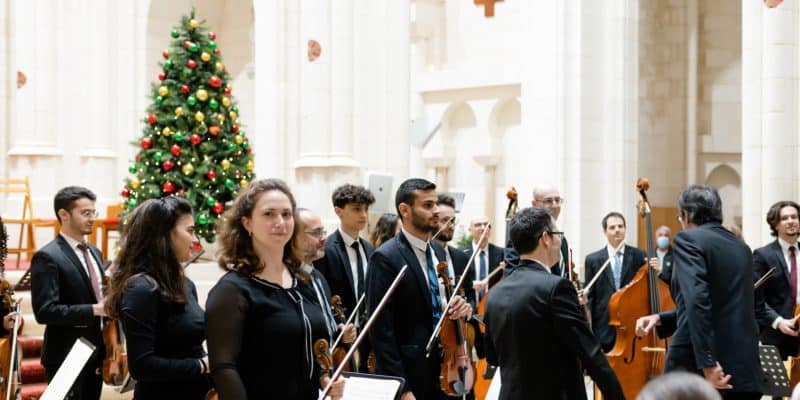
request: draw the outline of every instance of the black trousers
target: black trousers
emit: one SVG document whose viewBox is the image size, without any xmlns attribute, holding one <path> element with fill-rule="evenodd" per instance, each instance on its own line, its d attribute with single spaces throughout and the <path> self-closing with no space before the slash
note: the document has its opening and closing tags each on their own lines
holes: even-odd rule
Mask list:
<svg viewBox="0 0 800 400">
<path fill-rule="evenodd" d="M 101 375 L 96 373 L 98 366 L 91 363 L 85 366 L 75 381 L 66 399 L 75 400 L 99 400 L 101 395 L 103 382 Z M 58 370 L 58 366 L 45 366 L 45 370 L 48 382 L 52 380 Z"/>
<path fill-rule="evenodd" d="M 727 390 L 725 391 L 720 391 L 721 396 L 725 400 L 756 400 L 761 399 L 762 395 L 761 393 L 745 392 L 732 392 Z"/>
</svg>

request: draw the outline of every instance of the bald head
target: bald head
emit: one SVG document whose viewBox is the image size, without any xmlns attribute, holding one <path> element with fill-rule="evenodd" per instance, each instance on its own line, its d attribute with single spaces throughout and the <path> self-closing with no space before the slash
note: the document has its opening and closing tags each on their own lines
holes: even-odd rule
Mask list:
<svg viewBox="0 0 800 400">
<path fill-rule="evenodd" d="M 292 246 L 297 255 L 303 262 L 308 264 L 324 256 L 324 244 L 326 237 L 326 232 L 319 216 L 310 210 L 303 208 L 298 208 L 295 212 L 295 222 L 296 226 L 292 241 Z"/>
<path fill-rule="evenodd" d="M 553 218 L 558 219 L 561 210 L 561 206 L 563 202 L 563 198 L 561 198 L 559 190 L 554 185 L 546 185 L 536 186 L 533 191 L 532 207 L 541 207 L 549 209 Z"/>
</svg>

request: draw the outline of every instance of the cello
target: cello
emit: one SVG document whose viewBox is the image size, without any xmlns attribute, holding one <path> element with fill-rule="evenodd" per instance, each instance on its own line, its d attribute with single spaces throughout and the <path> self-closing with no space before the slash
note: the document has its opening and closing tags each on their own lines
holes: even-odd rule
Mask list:
<svg viewBox="0 0 800 400">
<path fill-rule="evenodd" d="M 443 351 L 442 363 L 440 365 L 440 386 L 444 393 L 450 396 L 463 396 L 469 393 L 472 389 L 476 379 L 476 371 L 475 364 L 471 357 L 474 346 L 475 334 L 474 327 L 466 322 L 464 318 L 453 320 L 444 317 L 440 331 L 439 338 Z M 440 262 L 437 266 L 437 272 L 443 282 L 447 299 L 453 298 L 453 289 L 448 272 L 448 263 Z"/>
<path fill-rule="evenodd" d="M 639 178 L 636 186 L 640 198 L 639 213 L 644 217 L 647 236 L 647 258 L 630 283 L 612 295 L 609 302 L 609 325 L 616 328 L 616 341 L 610 352 L 606 354 L 609 363 L 621 383 L 626 398 L 634 399 L 649 380 L 655 376 L 663 373 L 666 359 L 667 340 L 658 338 L 654 329 L 641 339 L 635 335 L 636 320 L 640 317 L 676 308 L 668 286 L 657 277 L 657 272 L 649 266 L 649 259 L 656 256 L 653 235 L 650 207 L 645 193 L 649 188 L 649 181 L 644 178 Z"/>
</svg>

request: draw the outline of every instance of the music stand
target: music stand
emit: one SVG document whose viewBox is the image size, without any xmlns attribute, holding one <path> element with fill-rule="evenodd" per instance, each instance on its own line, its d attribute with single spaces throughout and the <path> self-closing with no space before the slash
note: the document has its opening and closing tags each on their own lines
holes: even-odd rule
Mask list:
<svg viewBox="0 0 800 400">
<path fill-rule="evenodd" d="M 790 397 L 792 393 L 785 365 L 776 347 L 771 345 L 759 345 L 759 356 L 763 373 L 763 394 L 776 397 Z"/>
</svg>

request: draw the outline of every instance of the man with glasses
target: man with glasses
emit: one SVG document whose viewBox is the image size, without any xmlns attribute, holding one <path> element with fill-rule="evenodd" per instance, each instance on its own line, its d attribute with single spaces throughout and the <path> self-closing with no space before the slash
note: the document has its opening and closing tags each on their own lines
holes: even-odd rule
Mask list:
<svg viewBox="0 0 800 400">
<path fill-rule="evenodd" d="M 565 200 L 560 194 L 558 188 L 552 185 L 536 186 L 533 191 L 532 207 L 548 208 L 556 221 L 560 215 L 561 207 Z M 569 279 L 569 267 L 566 265 L 569 260 L 569 245 L 565 236 L 561 243 L 560 256 L 552 266 L 551 273 L 564 277 Z M 504 275 L 510 274 L 518 264 L 519 258 L 518 254 L 511 244 L 508 237 L 505 252 L 505 261 L 506 269 Z"/>
<path fill-rule="evenodd" d="M 70 186 L 58 191 L 54 199 L 54 210 L 61 227 L 60 235 L 35 253 L 31 262 L 31 293 L 33 309 L 37 322 L 46 326 L 41 358 L 49 382 L 54 376 L 77 339 L 83 337 L 96 346 L 96 350 L 86 364 L 71 388 L 69 399 L 97 400 L 101 397 L 102 378 L 99 372 L 105 353 L 101 329 L 101 319 L 105 316 L 104 299 L 101 289 L 104 271 L 101 252 L 94 246 L 86 243 L 85 236 L 91 233 L 97 213 L 95 206 L 96 196 L 88 188 Z"/>
<path fill-rule="evenodd" d="M 467 257 L 471 257 L 474 252 L 476 255 L 470 269 L 472 273 L 470 289 L 473 293 L 471 294 L 476 302 L 480 301 L 481 297 L 485 295 L 487 290 L 496 284 L 501 278 L 501 274 L 496 274 L 489 280 L 485 279 L 497 268 L 502 266 L 505 249 L 490 243 L 491 229 L 488 218 L 482 217 L 470 220 L 469 231 L 472 238 L 472 242 L 462 249 Z M 482 241 L 478 242 L 485 228 L 488 229 Z"/>
<path fill-rule="evenodd" d="M 592 326 L 595 336 L 605 352 L 610 351 L 615 343 L 616 335 L 615 328 L 608 325 L 609 319 L 609 300 L 614 293 L 631 282 L 637 271 L 645 264 L 646 256 L 645 252 L 637 248 L 623 244 L 626 233 L 626 224 L 623 214 L 616 212 L 609 212 L 602 220 L 601 224 L 608 243 L 601 249 L 586 256 L 585 260 L 586 284 L 598 273 L 600 268 L 607 260 L 611 259 L 602 276 L 594 285 L 586 296 L 581 295 L 581 301 L 587 300 L 592 318 Z"/>
<path fill-rule="evenodd" d="M 520 255 L 519 268 L 488 294 L 484 319 L 486 323 L 486 362 L 500 366 L 502 383 L 501 397 L 508 400 L 539 399 L 587 399 L 582 373 L 583 368 L 599 386 L 605 399 L 612 400 L 625 399 L 618 380 L 592 334 L 579 306 L 575 287 L 566 279 L 553 275 L 549 270 L 559 257 L 563 232 L 558 231 L 554 216 L 545 208 L 527 208 L 518 212 L 509 223 L 512 244 Z"/>
<path fill-rule="evenodd" d="M 366 226 L 368 221 L 368 209 L 376 201 L 373 195 L 367 188 L 350 184 L 344 184 L 333 191 L 332 198 L 334 211 L 340 220 L 340 227 L 328 237 L 325 243 L 325 257 L 315 263 L 315 267 L 322 273 L 330 287 L 332 295 L 339 295 L 346 312 L 352 312 L 365 290 L 364 280 L 367 273 L 366 268 L 374 248 L 369 242 L 358 235 Z M 365 306 L 362 304 L 358 311 L 358 316 L 355 320 L 358 327 L 364 314 Z M 361 363 L 362 372 L 366 372 L 366 363 Z"/>
</svg>

